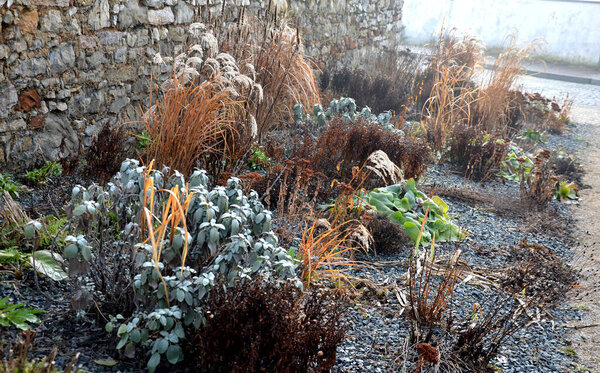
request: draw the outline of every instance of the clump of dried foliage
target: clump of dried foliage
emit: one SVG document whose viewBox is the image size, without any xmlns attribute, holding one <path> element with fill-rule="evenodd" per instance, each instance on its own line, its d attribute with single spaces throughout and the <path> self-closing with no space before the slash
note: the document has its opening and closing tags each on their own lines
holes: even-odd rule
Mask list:
<svg viewBox="0 0 600 373">
<path fill-rule="evenodd" d="M 362 119 L 351 122 L 341 117 L 337 117 L 332 120 L 327 128 L 318 134 L 316 140 L 311 136 L 305 136 L 305 141 L 296 152 L 305 158 L 310 160 L 311 165 L 330 177 L 339 174 L 346 176 L 350 175 L 353 167 L 360 166 L 376 151 L 380 150 L 384 152 L 390 160 L 403 170 L 405 178 L 420 178 L 433 160 L 428 146 L 424 141 L 418 138 L 407 136 Z"/>
<path fill-rule="evenodd" d="M 420 80 L 420 59 L 409 50 L 404 50 L 397 52 L 387 52 L 375 59 L 371 73 L 358 68 L 353 70 L 346 68 L 332 72 L 324 72 L 321 76 L 321 89 L 329 88 L 335 95 L 355 98 L 357 106 L 361 107 L 368 106 L 376 113 L 391 110 L 398 114 L 404 114 L 412 104 L 414 85 L 415 80 Z"/>
<path fill-rule="evenodd" d="M 83 171 L 84 175 L 105 182 L 109 180 L 112 176 L 118 172 L 121 164 L 127 157 L 125 149 L 125 141 L 127 136 L 122 126 L 112 128 L 107 122 L 94 138 L 90 147 L 85 157 L 85 165 Z"/>
<path fill-rule="evenodd" d="M 370 217 L 367 221 L 367 227 L 373 238 L 373 251 L 376 253 L 396 253 L 401 252 L 407 249 L 407 247 L 412 247 L 413 243 L 409 236 L 405 232 L 398 224 L 392 222 L 383 214 L 378 213 Z"/>
<path fill-rule="evenodd" d="M 465 171 L 465 178 L 479 180 L 488 180 L 494 177 L 495 173 L 499 168 L 509 149 L 510 140 L 505 140 L 498 135 L 492 136 L 484 134 L 474 127 L 462 126 L 455 126 L 453 136 L 450 142 L 450 159 Z"/>
<path fill-rule="evenodd" d="M 420 254 L 415 251 L 409 264 L 409 277 L 408 316 L 410 320 L 410 338 L 413 343 L 421 342 L 430 343 L 435 332 L 441 325 L 443 319 L 449 312 L 448 305 L 453 296 L 456 282 L 460 274 L 456 264 L 460 255 L 459 250 L 446 265 L 440 268 L 435 268 L 435 255 L 433 250 L 431 256 L 424 252 Z"/>
<path fill-rule="evenodd" d="M 559 175 L 563 176 L 569 180 L 575 181 L 578 185 L 582 185 L 582 178 L 585 171 L 577 159 L 575 155 L 568 152 L 562 149 L 560 149 L 552 152 L 549 160 L 550 166 L 558 176 Z"/>
<path fill-rule="evenodd" d="M 489 179 L 498 169 L 501 161 L 508 151 L 508 142 L 518 131 L 523 123 L 517 94 L 513 91 L 520 75 L 522 62 L 539 44 L 533 43 L 520 48 L 516 47 L 514 38 L 509 39 L 509 45 L 496 60 L 491 73 L 480 86 L 474 83 L 475 77 L 482 58 L 482 49 L 477 40 L 466 36 L 461 39 L 451 33 L 440 37 L 436 51 L 431 60 L 428 68 L 434 77 L 429 97 L 424 107 L 422 123 L 428 141 L 433 149 L 442 153 L 446 152 L 450 159 L 464 170 L 467 177 L 477 179 Z"/>
<path fill-rule="evenodd" d="M 206 315 L 206 325 L 194 335 L 189 356 L 194 356 L 198 367 L 203 371 L 222 372 L 276 371 L 295 372 L 320 372 L 329 371 L 335 364 L 337 347 L 343 340 L 346 327 L 342 319 L 344 309 L 337 298 L 331 298 L 319 289 L 312 289 L 305 294 L 290 282 L 282 283 L 258 279 L 253 281 L 239 281 L 225 292 L 219 285 L 211 292 L 209 306 L 211 312 Z"/>
<path fill-rule="evenodd" d="M 541 131 L 547 131 L 556 134 L 561 134 L 566 128 L 569 121 L 569 116 L 574 102 L 567 97 L 561 101 L 557 100 L 556 98 L 550 99 L 537 92 L 533 93 L 521 93 L 519 92 L 517 96 L 517 102 L 519 109 L 522 113 L 523 117 L 537 129 Z"/>
<path fill-rule="evenodd" d="M 540 209 L 544 208 L 553 198 L 556 184 L 559 180 L 554 174 L 551 163 L 549 162 L 551 153 L 547 150 L 543 150 L 537 154 L 533 160 L 533 167 L 531 171 L 526 173 L 523 167 L 518 171 L 521 173 L 520 178 L 521 198 L 528 204 L 536 207 Z"/>
<path fill-rule="evenodd" d="M 528 297 L 535 298 L 538 302 L 547 304 L 556 302 L 563 297 L 566 292 L 577 282 L 574 271 L 566 265 L 567 264 L 551 250 L 539 244 L 531 244 L 524 240 L 517 246 L 513 247 L 510 253 L 510 259 L 512 263 L 507 269 L 502 272 L 500 283 L 505 289 L 511 293 L 523 293 Z"/>
<path fill-rule="evenodd" d="M 448 329 L 453 335 L 453 342 L 451 348 L 451 358 L 461 371 L 480 372 L 488 372 L 490 363 L 498 353 L 506 339 L 525 326 L 527 321 L 526 312 L 532 305 L 531 300 L 519 301 L 510 296 L 500 294 L 488 297 L 484 304 L 474 303 L 472 309 L 462 318 L 458 320 L 451 320 Z M 500 303 L 504 307 L 498 307 Z"/>
</svg>

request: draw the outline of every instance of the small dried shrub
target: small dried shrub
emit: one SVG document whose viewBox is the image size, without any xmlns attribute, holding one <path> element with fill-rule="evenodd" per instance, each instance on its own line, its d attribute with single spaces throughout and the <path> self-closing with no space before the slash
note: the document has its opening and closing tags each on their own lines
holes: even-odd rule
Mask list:
<svg viewBox="0 0 600 373">
<path fill-rule="evenodd" d="M 345 328 L 342 319 L 344 308 L 337 299 L 328 297 L 319 290 L 314 289 L 307 293 L 303 293 L 296 287 L 288 282 L 279 284 L 259 279 L 252 281 L 237 281 L 235 285 L 226 291 L 218 285 L 211 294 L 209 304 L 210 312 L 206 314 L 206 325 L 195 334 L 189 356 L 196 358 L 197 366 L 204 371 L 217 372 L 256 372 L 260 371 L 301 372 L 324 372 L 332 369 L 336 360 L 336 350 L 344 338 Z"/>
<path fill-rule="evenodd" d="M 574 102 L 567 97 L 561 102 L 554 98 L 552 99 L 542 96 L 539 92 L 529 93 L 519 94 L 518 101 L 519 108 L 528 122 L 535 128 L 555 134 L 561 134 L 566 128 L 569 121 L 569 117 L 573 103 Z"/>
<path fill-rule="evenodd" d="M 443 318 L 448 315 L 448 305 L 453 296 L 456 282 L 459 277 L 460 272 L 456 266 L 460 251 L 443 267 L 434 269 L 435 257 L 433 250 L 431 256 L 424 252 L 419 255 L 416 249 L 409 265 L 408 315 L 410 319 L 410 338 L 413 343 L 430 343 L 435 332 L 441 325 Z"/>
<path fill-rule="evenodd" d="M 576 277 L 574 271 L 570 268 L 551 250 L 539 244 L 529 244 L 525 239 L 517 246 L 512 248 L 510 255 L 511 265 L 502 272 L 500 283 L 508 292 L 515 294 L 521 293 L 530 298 L 534 298 L 540 303 L 544 304 L 553 303 L 564 297 L 564 295 L 576 281 Z"/>
<path fill-rule="evenodd" d="M 449 149 L 448 155 L 452 162 L 461 168 L 465 173 L 465 177 L 476 180 L 488 180 L 493 177 L 500 168 L 504 159 L 508 153 L 510 141 L 502 138 L 497 135 L 492 135 L 481 133 L 476 127 L 462 126 L 456 126 L 454 130 Z"/>
<path fill-rule="evenodd" d="M 392 222 L 383 214 L 377 213 L 367 221 L 367 227 L 373 238 L 373 250 L 377 253 L 397 253 L 403 251 L 408 247 L 412 247 L 413 242 L 400 225 Z"/>
<path fill-rule="evenodd" d="M 348 140 L 344 149 L 345 161 L 364 162 L 374 151 L 381 150 L 387 154 L 390 160 L 403 170 L 404 177 L 408 179 L 412 178 L 417 179 L 423 175 L 433 160 L 430 149 L 424 140 L 413 137 L 401 135 L 397 132 L 388 130 L 379 126 L 374 126 L 364 122 L 359 122 L 352 125 L 348 133 Z"/>
<path fill-rule="evenodd" d="M 112 128 L 107 122 L 93 140 L 91 145 L 85 157 L 84 175 L 104 182 L 108 181 L 112 176 L 118 172 L 121 164 L 127 157 L 125 146 L 126 134 L 122 126 Z"/>
<path fill-rule="evenodd" d="M 385 152 L 391 161 L 402 169 L 406 178 L 420 178 L 433 160 L 428 146 L 423 140 L 405 135 L 399 132 L 388 129 L 361 119 L 351 122 L 341 117 L 336 117 L 331 122 L 328 128 L 319 135 L 313 148 L 309 145 L 305 145 L 305 149 L 311 149 L 312 153 L 309 158 L 315 167 L 330 176 L 339 173 L 338 165 L 342 175 L 348 175 L 352 168 L 363 164 L 371 154 L 378 150 Z M 308 138 L 309 144 L 314 140 Z"/>
<path fill-rule="evenodd" d="M 309 161 L 305 159 L 296 159 L 286 160 L 283 164 L 275 165 L 266 176 L 259 179 L 251 180 L 250 185 L 261 197 L 266 206 L 277 211 L 275 230 L 279 237 L 286 243 L 290 243 L 297 238 L 298 228 L 306 217 L 312 215 L 318 198 L 324 192 L 330 194 L 331 188 L 326 187 L 326 176 L 322 173 L 313 171 Z"/>
<path fill-rule="evenodd" d="M 554 174 L 552 167 L 549 161 L 550 157 L 550 151 L 544 150 L 537 154 L 533 160 L 533 166 L 531 172 L 526 173 L 524 167 L 519 169 L 520 178 L 521 198 L 527 203 L 540 209 L 544 208 L 553 198 L 556 185 L 559 180 Z"/>
<path fill-rule="evenodd" d="M 527 311 L 533 304 L 530 299 L 520 302 L 512 297 L 504 294 L 489 297 L 483 304 L 474 303 L 472 309 L 467 311 L 463 318 L 456 320 L 451 320 L 447 329 L 451 334 L 453 341 L 451 349 L 451 359 L 462 368 L 461 371 L 478 372 L 489 372 L 489 364 L 497 355 L 506 339 L 525 326 L 528 321 L 525 317 Z"/>
<path fill-rule="evenodd" d="M 370 74 L 361 69 L 350 70 L 346 68 L 332 73 L 331 84 L 323 82 L 322 86 L 329 86 L 335 94 L 354 98 L 359 107 L 368 106 L 377 114 L 391 109 L 397 113 L 403 113 L 412 102 L 413 90 L 414 83 L 419 73 L 420 59 L 414 55 L 408 49 L 390 54 L 385 54 L 378 57 L 374 63 L 373 71 L 378 72 Z M 322 79 L 329 79 L 330 74 L 322 74 Z"/>
<path fill-rule="evenodd" d="M 549 162 L 550 166 L 555 172 L 558 175 L 564 176 L 569 180 L 573 180 L 579 184 L 581 184 L 581 180 L 584 172 L 584 170 L 574 154 L 571 154 L 564 150 L 560 149 L 552 152 L 550 156 Z"/>
</svg>

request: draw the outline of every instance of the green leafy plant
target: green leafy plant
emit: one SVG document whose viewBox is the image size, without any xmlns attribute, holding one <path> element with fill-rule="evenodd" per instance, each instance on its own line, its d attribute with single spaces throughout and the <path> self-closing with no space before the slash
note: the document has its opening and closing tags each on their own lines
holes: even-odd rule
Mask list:
<svg viewBox="0 0 600 373">
<path fill-rule="evenodd" d="M 575 201 L 579 199 L 579 194 L 578 189 L 576 184 L 572 182 L 569 183 L 565 181 L 559 181 L 556 185 L 554 196 L 557 199 L 561 201 L 566 201 L 570 200 Z"/>
<path fill-rule="evenodd" d="M 1 249 L 0 252 L 0 273 L 10 274 L 14 276 L 19 279 L 23 277 L 24 271 L 25 266 L 28 264 L 29 254 L 24 253 L 16 247 L 9 247 L 11 248 Z"/>
<path fill-rule="evenodd" d="M 152 139 L 148 131 L 144 130 L 142 132 L 136 135 L 137 141 L 137 149 L 142 151 L 147 149 L 150 145 L 150 143 Z"/>
<path fill-rule="evenodd" d="M 408 236 L 416 243 L 419 239 L 422 245 L 428 245 L 433 240 L 439 242 L 460 241 L 465 237 L 465 233 L 457 226 L 449 221 L 448 206 L 442 199 L 437 196 L 429 197 L 417 189 L 414 179 L 408 179 L 405 184 L 398 184 L 375 189 L 359 197 L 377 211 L 384 214 L 392 221 L 403 227 Z M 420 234 L 420 227 L 426 221 L 422 234 Z"/>
<path fill-rule="evenodd" d="M 125 356 L 134 357 L 137 352 L 149 354 L 148 369 L 153 372 L 161 363 L 181 363 L 188 333 L 204 325 L 207 299 L 217 277 L 223 276 L 228 284 L 233 284 L 234 279 L 262 274 L 283 279 L 292 279 L 298 286 L 302 286 L 295 272 L 297 264 L 279 244 L 271 226 L 271 212 L 265 209 L 254 192 L 244 196 L 239 178 L 230 178 L 226 185 L 209 189 L 207 173 L 203 170 L 195 170 L 187 180 L 181 173 L 167 169 L 160 171 L 140 166 L 137 160 L 126 160 L 121 166 L 121 171 L 105 188 L 95 185 L 89 187 L 77 186 L 73 191 L 70 220 L 71 234 L 66 237 L 65 256 L 74 287 L 73 303 L 83 309 L 90 309 L 93 303 L 104 313 L 118 314 L 106 326 L 107 332 L 115 331 L 119 340 L 116 348 L 124 351 Z"/>
<path fill-rule="evenodd" d="M 58 162 L 50 161 L 40 168 L 30 171 L 26 172 L 26 178 L 31 182 L 37 184 L 46 184 L 52 181 L 56 177 L 60 176 L 63 171 L 62 166 Z"/>
<path fill-rule="evenodd" d="M 268 167 L 270 159 L 261 148 L 260 146 L 254 145 L 250 151 L 250 155 L 247 162 L 251 170 L 255 171 L 264 169 Z"/>
<path fill-rule="evenodd" d="M 518 135 L 517 134 L 517 138 L 525 140 L 534 143 L 542 143 L 546 141 L 546 135 L 542 132 L 537 131 L 532 129 L 528 129 Z"/>
<path fill-rule="evenodd" d="M 501 168 L 498 174 L 499 176 L 511 181 L 517 182 L 517 183 L 521 181 L 521 174 L 525 177 L 529 177 L 534 167 L 534 163 L 530 156 L 521 148 L 513 143 L 511 143 L 508 153 L 501 163 Z"/>
<path fill-rule="evenodd" d="M 19 192 L 23 188 L 18 183 L 13 180 L 12 175 L 5 173 L 0 173 L 0 194 L 3 194 L 4 191 L 8 192 L 12 197 L 19 197 Z"/>
<path fill-rule="evenodd" d="M 30 328 L 30 323 L 39 323 L 40 319 L 35 314 L 39 314 L 44 312 L 37 309 L 24 307 L 24 303 L 18 304 L 8 304 L 8 297 L 0 299 L 0 326 L 5 327 L 14 326 L 19 329 L 26 330 Z"/>
</svg>

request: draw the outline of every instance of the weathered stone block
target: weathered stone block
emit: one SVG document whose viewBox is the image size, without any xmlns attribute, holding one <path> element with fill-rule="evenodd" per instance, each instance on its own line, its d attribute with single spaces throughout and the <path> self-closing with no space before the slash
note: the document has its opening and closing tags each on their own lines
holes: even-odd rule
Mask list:
<svg viewBox="0 0 600 373">
<path fill-rule="evenodd" d="M 108 61 L 103 51 L 94 51 L 91 56 L 87 57 L 87 63 L 94 68 L 99 66 L 100 65 L 107 63 Z"/>
<path fill-rule="evenodd" d="M 63 27 L 62 22 L 62 18 L 60 10 L 50 9 L 42 16 L 41 23 L 41 31 L 52 33 L 58 33 L 61 29 Z"/>
<path fill-rule="evenodd" d="M 7 118 L 11 112 L 13 107 L 18 103 L 18 95 L 16 89 L 12 84 L 7 82 L 3 82 L 0 86 L 0 118 Z"/>
<path fill-rule="evenodd" d="M 79 44 L 80 48 L 85 49 L 91 49 L 96 48 L 99 42 L 99 39 L 95 36 L 81 35 L 79 38 Z"/>
<path fill-rule="evenodd" d="M 17 131 L 26 129 L 26 122 L 22 119 L 21 118 L 11 121 L 1 121 L 0 124 L 0 133 Z"/>
<path fill-rule="evenodd" d="M 41 98 L 38 91 L 34 88 L 23 91 L 20 95 L 18 99 L 19 105 L 19 109 L 25 112 L 30 112 L 32 109 L 40 107 L 41 102 Z"/>
<path fill-rule="evenodd" d="M 35 5 L 49 7 L 68 7 L 70 4 L 70 0 L 34 0 L 33 2 Z"/>
<path fill-rule="evenodd" d="M 157 10 L 148 10 L 148 22 L 152 25 L 162 25 L 171 24 L 175 21 L 175 17 L 171 8 L 168 7 L 163 9 Z"/>
<path fill-rule="evenodd" d="M 11 78 L 16 77 L 31 77 L 46 73 L 47 72 L 46 59 L 42 58 L 27 58 L 27 59 L 20 61 L 18 66 L 9 74 Z"/>
<path fill-rule="evenodd" d="M 165 1 L 163 0 L 143 0 L 144 5 L 154 8 L 162 8 L 164 5 Z"/>
<path fill-rule="evenodd" d="M 63 44 L 49 54 L 50 68 L 50 74 L 56 74 L 63 73 L 68 70 L 75 66 L 75 56 L 73 47 L 69 44 Z"/>
<path fill-rule="evenodd" d="M 32 10 L 21 13 L 19 23 L 19 27 L 23 35 L 28 35 L 32 34 L 35 35 L 38 26 L 39 20 L 37 9 Z"/>
<path fill-rule="evenodd" d="M 118 23 L 119 29 L 124 30 L 132 27 L 137 25 L 145 23 L 148 17 L 148 10 L 146 7 L 140 6 L 138 0 L 128 0 L 123 9 L 119 11 L 118 19 Z"/>
<path fill-rule="evenodd" d="M 108 0 L 95 0 L 94 4 L 90 12 L 88 22 L 94 30 L 98 30 L 104 28 L 110 27 L 110 9 L 109 5 Z"/>
<path fill-rule="evenodd" d="M 128 50 L 126 46 L 122 46 L 122 47 L 117 48 L 114 53 L 114 57 L 115 63 L 125 63 L 127 60 L 127 50 Z"/>
<path fill-rule="evenodd" d="M 112 45 L 119 44 L 124 38 L 124 34 L 123 32 L 113 31 L 101 31 L 96 34 L 102 45 Z"/>
<path fill-rule="evenodd" d="M 182 1 L 181 1 L 177 4 L 176 9 L 176 14 L 175 23 L 177 24 L 190 23 L 192 22 L 194 17 L 194 13 L 193 9 L 184 2 Z"/>
<path fill-rule="evenodd" d="M 130 98 L 126 97 L 121 97 L 114 100 L 109 109 L 110 112 L 115 114 L 120 112 L 124 107 L 130 103 Z"/>
</svg>

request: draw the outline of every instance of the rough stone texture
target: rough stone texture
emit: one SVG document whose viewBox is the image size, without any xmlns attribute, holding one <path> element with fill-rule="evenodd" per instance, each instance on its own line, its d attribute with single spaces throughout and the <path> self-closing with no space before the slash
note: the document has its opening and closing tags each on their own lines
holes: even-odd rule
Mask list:
<svg viewBox="0 0 600 373">
<path fill-rule="evenodd" d="M 169 7 L 163 9 L 157 10 L 148 10 L 148 22 L 152 25 L 164 25 L 169 24 L 174 22 L 175 18 L 172 9 Z"/>
<path fill-rule="evenodd" d="M 298 20 L 301 35 L 305 43 L 306 53 L 314 57 L 321 67 L 348 67 L 361 65 L 366 71 L 370 68 L 373 58 L 385 50 L 394 50 L 399 45 L 402 27 L 401 22 L 401 15 L 403 0 L 333 0 L 329 1 L 319 0 L 298 0 L 289 2 L 289 10 L 293 17 Z"/>
<path fill-rule="evenodd" d="M 39 20 L 39 16 L 36 8 L 32 10 L 24 12 L 20 15 L 20 19 L 19 26 L 22 34 L 26 35 L 31 34 L 35 34 L 38 26 Z"/>
<path fill-rule="evenodd" d="M 18 103 L 18 97 L 17 92 L 15 88 L 12 84 L 4 82 L 4 83 L 0 84 L 0 118 L 7 118 L 11 112 L 12 108 Z"/>
<path fill-rule="evenodd" d="M 109 10 L 110 8 L 108 0 L 95 0 L 94 4 L 90 12 L 89 19 L 89 23 L 91 27 L 95 30 L 97 30 L 111 26 L 110 25 L 110 15 Z"/>
<path fill-rule="evenodd" d="M 192 22 L 213 19 L 221 13 L 222 2 L 218 0 L 15 0 L 10 8 L 0 7 L 0 156 L 0 169 L 23 170 L 47 160 L 76 155 L 81 146 L 89 146 L 91 139 L 106 122 L 111 125 L 138 120 L 136 109 L 147 104 L 151 75 L 157 83 L 170 76 L 170 65 L 158 66 L 152 63 L 155 53 L 159 53 L 164 57 L 174 56 L 185 48 L 187 26 Z M 386 0 L 226 0 L 226 11 L 238 15 L 240 5 L 247 6 L 247 14 L 255 14 L 270 3 L 282 5 L 297 22 L 308 53 L 322 66 L 349 65 L 361 64 L 367 68 L 369 59 L 382 50 L 394 48 L 400 29 L 402 1 Z"/>
</svg>

